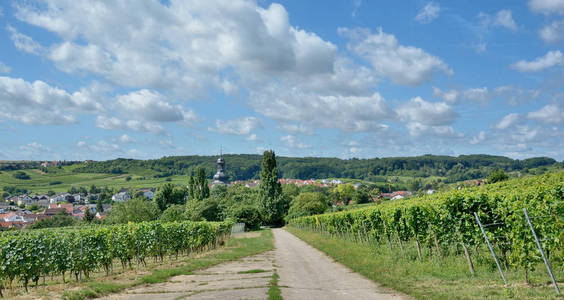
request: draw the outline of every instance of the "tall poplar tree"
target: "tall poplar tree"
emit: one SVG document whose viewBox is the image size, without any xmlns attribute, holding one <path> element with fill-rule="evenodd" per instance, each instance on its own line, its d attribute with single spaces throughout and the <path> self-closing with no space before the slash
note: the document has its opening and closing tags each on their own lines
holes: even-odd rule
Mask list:
<svg viewBox="0 0 564 300">
<path fill-rule="evenodd" d="M 259 199 L 260 207 L 264 223 L 274 225 L 279 225 L 283 222 L 284 206 L 284 202 L 282 196 L 282 190 L 280 182 L 278 180 L 278 171 L 274 150 L 268 150 L 263 153 L 263 157 L 260 174 Z"/>
</svg>

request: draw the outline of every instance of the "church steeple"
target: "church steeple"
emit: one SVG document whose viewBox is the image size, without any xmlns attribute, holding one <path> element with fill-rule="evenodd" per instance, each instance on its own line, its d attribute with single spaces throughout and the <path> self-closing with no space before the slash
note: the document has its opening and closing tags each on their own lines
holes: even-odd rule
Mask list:
<svg viewBox="0 0 564 300">
<path fill-rule="evenodd" d="M 228 176 L 224 173 L 225 161 L 222 156 L 222 147 L 220 147 L 220 155 L 218 159 L 217 160 L 217 171 L 213 178 L 214 180 L 211 185 L 220 184 L 227 184 Z"/>
</svg>

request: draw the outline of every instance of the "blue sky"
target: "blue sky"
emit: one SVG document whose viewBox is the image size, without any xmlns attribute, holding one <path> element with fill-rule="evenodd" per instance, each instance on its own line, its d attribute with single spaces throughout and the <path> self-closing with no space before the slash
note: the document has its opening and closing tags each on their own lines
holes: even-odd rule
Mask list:
<svg viewBox="0 0 564 300">
<path fill-rule="evenodd" d="M 564 49 L 564 0 L 490 1 L 278 1 L 98 1 L 46 0 L 42 1 L 1 1 L 0 11 L 0 160 L 28 159 L 95 160 L 118 158 L 154 158 L 173 155 L 216 155 L 221 145 L 226 153 L 259 153 L 268 148 L 287 156 L 375 157 L 438 154 L 454 155 L 482 153 L 521 158 L 546 155 L 564 161 Z"/>
</svg>

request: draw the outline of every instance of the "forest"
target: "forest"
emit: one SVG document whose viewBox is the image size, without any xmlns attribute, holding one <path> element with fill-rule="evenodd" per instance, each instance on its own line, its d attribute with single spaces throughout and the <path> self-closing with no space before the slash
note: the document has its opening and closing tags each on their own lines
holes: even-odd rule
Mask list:
<svg viewBox="0 0 564 300">
<path fill-rule="evenodd" d="M 461 155 L 457 157 L 448 156 L 422 155 L 424 156 L 362 159 L 353 158 L 348 159 L 313 157 L 277 157 L 279 177 L 284 178 L 304 179 L 335 178 L 347 178 L 365 180 L 375 182 L 382 182 L 386 180 L 386 176 L 400 176 L 423 177 L 436 176 L 447 177 L 446 182 L 454 182 L 487 177 L 493 170 L 501 169 L 507 172 L 520 171 L 527 173 L 528 169 L 562 164 L 551 158 L 545 157 L 539 157 L 520 160 L 500 156 L 484 155 Z M 79 173 L 103 173 L 120 174 L 142 169 L 158 172 L 155 177 L 165 177 L 175 175 L 192 175 L 197 168 L 203 168 L 208 171 L 207 177 L 211 178 L 215 172 L 216 156 L 172 156 L 158 159 L 144 160 L 126 159 L 120 158 L 113 160 L 77 164 L 73 171 Z M 238 180 L 259 179 L 261 155 L 238 154 L 236 155 L 224 155 L 226 162 L 226 173 L 231 180 Z"/>
</svg>

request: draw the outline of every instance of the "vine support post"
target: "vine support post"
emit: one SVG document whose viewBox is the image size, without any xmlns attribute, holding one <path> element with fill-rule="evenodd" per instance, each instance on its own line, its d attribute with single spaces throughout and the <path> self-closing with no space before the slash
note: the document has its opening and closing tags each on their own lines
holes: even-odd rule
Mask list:
<svg viewBox="0 0 564 300">
<path fill-rule="evenodd" d="M 469 268 L 471 272 L 473 278 L 475 276 L 475 272 L 473 264 L 467 247 L 463 241 L 461 244 L 463 248 L 468 264 Z"/>
<path fill-rule="evenodd" d="M 139 256 L 140 248 L 139 250 L 140 246 L 139 241 L 139 236 L 137 236 L 137 270 L 139 270 L 140 257 Z"/>
<path fill-rule="evenodd" d="M 474 212 L 474 215 L 478 224 L 485 239 L 493 257 L 495 261 L 496 265 L 503 280 L 505 285 L 507 285 L 507 282 L 504 274 L 499 263 L 496 255 L 492 247 L 488 238 L 482 225 L 479 217 L 477 213 L 478 212 Z"/>
<path fill-rule="evenodd" d="M 422 259 L 422 254 L 419 241 L 416 238 L 415 241 L 418 254 L 418 257 L 421 262 Z"/>
<path fill-rule="evenodd" d="M 529 225 L 532 233 L 535 239 L 537 245 L 547 269 L 550 276 L 553 284 L 555 288 L 557 294 L 560 295 L 560 291 L 558 286 L 553 275 L 550 265 L 545 255 L 541 245 L 528 215 L 526 208 L 523 208 L 524 214 Z"/>
<path fill-rule="evenodd" d="M 83 256 L 83 241 L 81 237 L 80 242 L 80 259 L 79 276 L 79 281 L 82 282 L 82 274 Z"/>
</svg>

